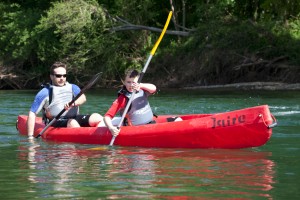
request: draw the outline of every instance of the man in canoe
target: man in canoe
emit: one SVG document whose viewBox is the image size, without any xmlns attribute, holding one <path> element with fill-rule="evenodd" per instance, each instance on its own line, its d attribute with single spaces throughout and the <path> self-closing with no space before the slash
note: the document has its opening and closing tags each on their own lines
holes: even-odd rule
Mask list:
<svg viewBox="0 0 300 200">
<path fill-rule="evenodd" d="M 100 122 L 103 121 L 103 117 L 99 113 L 94 113 L 90 115 L 79 115 L 79 106 L 86 102 L 86 97 L 83 93 L 70 107 L 68 103 L 76 96 L 76 95 L 80 93 L 80 89 L 77 85 L 66 82 L 67 72 L 67 67 L 65 63 L 59 62 L 55 62 L 50 69 L 50 75 L 51 83 L 46 86 L 38 92 L 31 106 L 27 122 L 27 132 L 29 137 L 32 137 L 34 133 L 36 115 L 42 110 L 43 114 L 43 119 L 46 125 L 54 118 L 64 109 L 67 111 L 51 126 L 56 127 L 94 127 L 100 125 Z"/>
<path fill-rule="evenodd" d="M 112 121 L 115 115 L 120 111 L 121 115 L 125 108 L 127 103 L 135 89 L 136 93 L 129 108 L 124 121 L 126 124 L 124 125 L 139 125 L 151 123 L 153 122 L 153 114 L 152 110 L 148 101 L 148 96 L 156 92 L 156 86 L 150 83 L 138 83 L 139 76 L 140 74 L 137 70 L 133 69 L 128 69 L 125 73 L 125 80 L 123 81 L 123 85 L 122 89 L 118 93 L 118 98 L 114 101 L 109 109 L 106 113 L 104 117 L 104 121 L 106 125 L 109 129 L 113 136 L 117 136 L 119 134 L 120 130 Z"/>
</svg>

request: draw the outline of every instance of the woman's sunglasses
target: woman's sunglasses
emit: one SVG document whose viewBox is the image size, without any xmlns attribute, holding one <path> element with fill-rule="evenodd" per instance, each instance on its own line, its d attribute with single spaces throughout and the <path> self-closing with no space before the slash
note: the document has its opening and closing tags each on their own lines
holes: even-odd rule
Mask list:
<svg viewBox="0 0 300 200">
<path fill-rule="evenodd" d="M 57 78 L 61 78 L 62 77 L 66 78 L 67 75 L 65 74 L 52 74 Z"/>
</svg>

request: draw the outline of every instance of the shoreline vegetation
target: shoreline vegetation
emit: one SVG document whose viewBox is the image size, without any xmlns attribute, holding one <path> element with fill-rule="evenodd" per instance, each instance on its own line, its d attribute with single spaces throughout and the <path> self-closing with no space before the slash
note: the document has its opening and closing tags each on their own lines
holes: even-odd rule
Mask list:
<svg viewBox="0 0 300 200">
<path fill-rule="evenodd" d="M 0 2 L 0 90 L 38 89 L 41 84 L 49 81 L 49 67 L 56 61 L 65 62 L 68 66 L 68 81 L 83 87 L 95 73 L 102 72 L 102 76 L 95 87 L 104 88 L 113 88 L 121 83 L 121 78 L 127 68 L 143 69 L 147 56 L 158 38 L 168 15 L 169 11 L 173 11 L 173 16 L 163 39 L 145 74 L 144 80 L 165 88 L 202 89 L 210 89 L 217 88 L 221 89 L 264 90 L 299 90 L 300 74 L 300 1 L 275 2 L 246 0 L 242 1 L 232 0 L 207 1 L 191 0 L 161 1 L 128 0 L 120 1 L 79 0 L 65 1 L 48 1 L 34 0 L 22 1 L 12 0 Z"/>
<path fill-rule="evenodd" d="M 250 82 L 246 83 L 238 83 L 221 85 L 201 86 L 187 87 L 182 88 L 184 89 L 215 89 L 234 90 L 279 90 L 300 90 L 300 83 L 290 84 L 278 82 Z"/>
<path fill-rule="evenodd" d="M 197 90 L 217 89 L 220 90 L 300 90 L 300 83 L 294 83 L 274 82 L 264 82 L 260 81 L 248 82 L 243 82 L 226 84 L 202 85 L 196 85 L 182 86 L 180 87 L 178 83 L 176 88 L 172 84 L 168 84 L 165 79 L 156 78 L 152 82 L 160 82 L 160 83 L 164 82 L 164 84 L 156 84 L 158 87 L 174 89 Z M 7 90 L 7 88 L 13 90 L 35 89 L 38 87 L 29 88 L 23 87 L 25 82 L 32 81 L 29 79 L 25 79 L 18 76 L 14 74 L 10 73 L 11 74 L 0 74 L 0 90 Z M 97 83 L 94 88 L 103 88 L 114 89 L 116 86 L 111 85 L 107 87 Z M 6 89 L 2 88 L 6 85 Z M 114 81 L 115 83 L 118 81 Z M 119 84 L 114 84 L 117 85 Z"/>
</svg>

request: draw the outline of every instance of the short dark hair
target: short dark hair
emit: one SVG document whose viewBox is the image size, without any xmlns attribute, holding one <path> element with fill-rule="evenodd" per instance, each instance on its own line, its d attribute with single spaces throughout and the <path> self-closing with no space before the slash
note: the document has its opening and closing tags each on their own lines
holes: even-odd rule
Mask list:
<svg viewBox="0 0 300 200">
<path fill-rule="evenodd" d="M 67 69 L 67 65 L 65 63 L 59 62 L 58 61 L 56 62 L 51 66 L 50 70 L 50 74 L 54 75 L 52 74 L 54 74 L 54 69 L 61 67 L 65 68 L 66 69 Z"/>
<path fill-rule="evenodd" d="M 129 78 L 134 78 L 140 75 L 140 72 L 138 70 L 134 69 L 127 69 L 125 72 L 125 77 L 124 77 L 125 79 L 128 75 Z"/>
</svg>

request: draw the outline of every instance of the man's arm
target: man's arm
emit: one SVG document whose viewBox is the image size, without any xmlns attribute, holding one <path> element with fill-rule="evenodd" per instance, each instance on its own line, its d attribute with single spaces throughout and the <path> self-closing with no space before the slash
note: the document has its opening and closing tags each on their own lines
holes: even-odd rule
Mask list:
<svg viewBox="0 0 300 200">
<path fill-rule="evenodd" d="M 34 133 L 34 129 L 35 125 L 36 114 L 34 112 L 30 111 L 29 112 L 29 113 L 27 121 L 27 133 L 29 137 L 33 137 Z"/>
<path fill-rule="evenodd" d="M 37 113 L 39 113 L 44 105 L 49 101 L 49 92 L 47 88 L 43 88 L 42 90 L 38 92 L 38 93 L 35 97 L 34 101 L 31 106 L 28 116 L 27 123 L 27 133 L 29 137 L 32 137 L 34 134 L 35 122 Z"/>
<path fill-rule="evenodd" d="M 74 102 L 75 106 L 79 106 L 85 103 L 86 102 L 86 98 L 85 94 L 83 94 Z"/>
<path fill-rule="evenodd" d="M 85 103 L 86 102 L 86 98 L 85 94 L 82 94 L 74 103 L 74 104 L 70 106 L 79 106 Z M 81 90 L 77 85 L 73 84 L 72 85 L 72 89 L 75 96 L 77 96 L 80 92 Z"/>
</svg>

